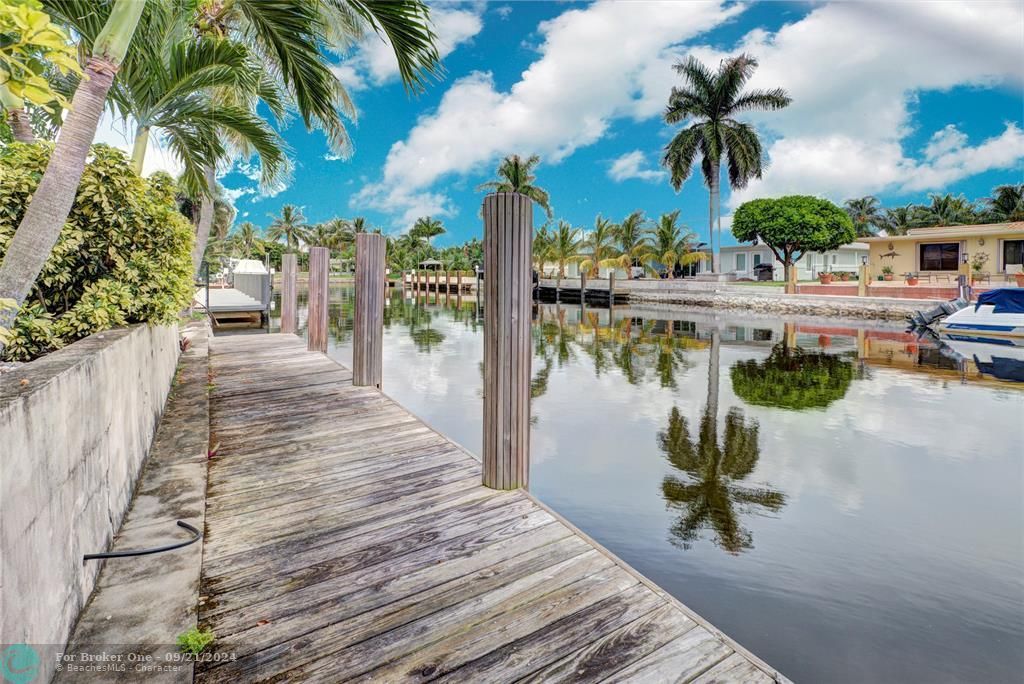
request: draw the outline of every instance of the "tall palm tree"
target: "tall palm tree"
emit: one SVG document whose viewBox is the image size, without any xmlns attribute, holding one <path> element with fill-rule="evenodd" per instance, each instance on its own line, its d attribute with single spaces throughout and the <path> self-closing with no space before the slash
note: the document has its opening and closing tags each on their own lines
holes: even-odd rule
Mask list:
<svg viewBox="0 0 1024 684">
<path fill-rule="evenodd" d="M 308 242 L 309 238 L 308 233 L 309 227 L 306 223 L 306 219 L 300 208 L 292 204 L 282 205 L 280 217 L 268 214 L 272 221 L 267 231 L 267 239 L 273 241 L 279 241 L 283 239 L 290 252 L 298 250 L 300 243 Z"/>
<path fill-rule="evenodd" d="M 994 190 L 994 196 L 984 199 L 988 219 L 997 222 L 1024 221 L 1024 183 L 997 186 Z"/>
<path fill-rule="evenodd" d="M 881 222 L 881 227 L 885 230 L 888 235 L 905 235 L 910 228 L 914 227 L 914 205 L 908 203 L 908 205 L 886 209 Z"/>
<path fill-rule="evenodd" d="M 653 257 L 647 232 L 649 223 L 642 210 L 636 210 L 626 217 L 618 226 L 616 232 L 616 244 L 618 256 L 603 265 L 621 268 L 625 270 L 629 279 L 633 279 L 632 266 L 637 265 L 646 265 Z"/>
<path fill-rule="evenodd" d="M 763 166 L 761 142 L 756 131 L 751 125 L 735 120 L 736 115 L 749 110 L 777 110 L 786 107 L 792 101 L 784 89 L 742 91 L 758 64 L 753 56 L 742 54 L 721 62 L 715 73 L 694 57 L 676 64 L 674 68 L 686 81 L 685 87 L 672 89 L 664 116 L 665 123 L 676 124 L 689 120 L 690 124 L 678 132 L 665 148 L 662 163 L 670 172 L 672 185 L 677 192 L 689 176 L 698 154 L 702 157 L 701 168 L 705 183 L 709 189 L 709 230 L 714 255 L 712 271 L 717 270 L 718 252 L 715 247 L 714 232 L 717 222 L 719 249 L 721 244 L 720 195 L 720 168 L 723 161 L 727 164 L 731 189 L 744 188 L 751 178 L 761 178 Z"/>
<path fill-rule="evenodd" d="M 445 233 L 446 231 L 442 222 L 429 216 L 418 218 L 409 232 L 410 236 L 423 240 L 430 246 L 432 238 Z"/>
<path fill-rule="evenodd" d="M 860 198 L 850 199 L 845 202 L 844 207 L 853 222 L 858 237 L 870 237 L 876 234 L 878 228 L 884 226 L 884 218 L 879 200 L 873 196 L 866 196 Z"/>
<path fill-rule="evenodd" d="M 364 217 L 359 216 L 351 219 L 350 223 L 352 232 L 356 234 L 368 232 L 369 228 L 369 224 Z"/>
<path fill-rule="evenodd" d="M 533 155 L 526 159 L 514 154 L 504 158 L 496 172 L 499 180 L 484 183 L 478 186 L 477 191 L 506 192 L 514 192 L 525 195 L 542 208 L 549 219 L 553 216 L 549 195 L 546 191 L 534 184 L 536 177 L 533 171 L 540 162 L 539 155 Z"/>
<path fill-rule="evenodd" d="M 238 225 L 234 237 L 242 258 L 251 258 L 259 238 L 256 226 L 252 222 L 246 221 Z"/>
<path fill-rule="evenodd" d="M 704 253 L 695 250 L 696 235 L 684 226 L 680 226 L 678 222 L 680 209 L 661 215 L 657 225 L 651 232 L 652 241 L 651 246 L 654 256 L 660 263 L 666 267 L 669 277 L 674 279 L 674 272 L 677 265 L 686 266 L 699 262 L 706 258 Z"/>
<path fill-rule="evenodd" d="M 70 213 L 108 93 L 144 10 L 150 4 L 133 0 L 114 0 L 110 2 L 86 3 L 102 24 L 90 49 L 82 42 L 82 53 L 88 53 L 84 70 L 84 77 L 76 91 L 45 172 L 0 265 L 0 300 L 13 300 L 17 306 L 0 310 L 0 328 L 10 328 L 16 315 L 50 254 Z"/>
<path fill-rule="evenodd" d="M 915 208 L 914 215 L 915 225 L 924 227 L 933 226 L 948 226 L 972 224 L 977 222 L 978 216 L 976 208 L 964 195 L 955 196 L 949 193 L 943 195 L 933 194 L 929 196 L 929 205 L 920 205 Z"/>
<path fill-rule="evenodd" d="M 581 272 L 587 272 L 590 277 L 599 277 L 601 263 L 613 258 L 616 233 L 618 226 L 611 221 L 598 215 L 595 220 L 594 227 L 585 237 L 583 243 L 590 255 L 581 261 L 580 268 Z"/>
<path fill-rule="evenodd" d="M 560 280 L 565 277 L 565 268 L 568 263 L 578 260 L 579 252 L 583 242 L 580 238 L 580 229 L 572 226 L 569 222 L 560 219 L 557 229 L 553 232 L 548 257 L 558 265 L 558 279 Z"/>
<path fill-rule="evenodd" d="M 545 223 L 538 229 L 535 232 L 532 243 L 532 258 L 536 269 L 542 278 L 544 275 L 544 267 L 551 258 L 553 237 L 549 227 L 549 223 Z"/>
</svg>

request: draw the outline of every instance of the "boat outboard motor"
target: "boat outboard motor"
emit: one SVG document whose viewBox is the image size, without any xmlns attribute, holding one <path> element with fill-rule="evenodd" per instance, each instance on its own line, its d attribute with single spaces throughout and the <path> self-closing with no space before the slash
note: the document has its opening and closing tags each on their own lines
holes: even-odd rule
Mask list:
<svg viewBox="0 0 1024 684">
<path fill-rule="evenodd" d="M 907 315 L 907 319 L 909 323 L 917 327 L 925 327 L 940 319 L 952 314 L 968 306 L 970 303 L 962 298 L 958 298 L 947 302 L 944 302 L 933 308 L 923 312 L 917 311 Z"/>
</svg>

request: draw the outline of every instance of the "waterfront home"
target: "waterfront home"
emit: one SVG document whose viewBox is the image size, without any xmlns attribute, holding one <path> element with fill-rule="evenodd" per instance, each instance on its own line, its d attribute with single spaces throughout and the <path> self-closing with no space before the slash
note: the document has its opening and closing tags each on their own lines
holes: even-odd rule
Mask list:
<svg viewBox="0 0 1024 684">
<path fill-rule="evenodd" d="M 862 261 L 862 257 L 869 254 L 869 246 L 864 242 L 854 242 L 823 253 L 811 252 L 802 256 L 796 263 L 798 280 L 814 280 L 820 272 L 856 272 Z M 756 279 L 754 268 L 761 264 L 766 263 L 773 264 L 773 280 L 780 281 L 784 280 L 784 267 L 769 247 L 763 244 L 745 244 L 721 248 L 722 273 L 734 273 L 738 278 Z"/>
<path fill-rule="evenodd" d="M 979 263 L 981 277 L 988 282 L 1002 283 L 1013 281 L 1013 274 L 1021 271 L 1024 264 L 1024 222 L 932 227 L 910 229 L 906 235 L 883 236 L 865 239 L 870 248 L 869 262 L 872 274 L 881 274 L 886 267 L 897 277 L 912 273 L 939 280 L 953 280 L 964 264 Z"/>
</svg>

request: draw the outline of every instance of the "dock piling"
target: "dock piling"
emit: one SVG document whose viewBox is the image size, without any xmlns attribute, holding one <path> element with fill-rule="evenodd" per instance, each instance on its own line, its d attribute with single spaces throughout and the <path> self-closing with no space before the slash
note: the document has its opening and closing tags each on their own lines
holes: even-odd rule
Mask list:
<svg viewBox="0 0 1024 684">
<path fill-rule="evenodd" d="M 307 332 L 307 346 L 310 351 L 326 352 L 328 344 L 328 309 L 329 287 L 329 249 L 325 247 L 309 247 L 309 290 Z"/>
<path fill-rule="evenodd" d="M 529 476 L 530 388 L 532 350 L 531 346 L 532 280 L 532 201 L 519 193 L 497 193 L 486 196 L 483 203 L 485 276 L 483 284 L 487 305 L 487 314 L 484 319 L 484 373 L 483 484 L 494 489 L 527 488 Z"/>
<path fill-rule="evenodd" d="M 297 255 L 293 253 L 282 254 L 282 287 L 281 310 L 281 332 L 295 334 L 297 327 Z"/>
<path fill-rule="evenodd" d="M 382 382 L 382 350 L 384 295 L 385 239 L 381 234 L 361 233 L 356 236 L 356 263 L 353 350 L 353 384 L 357 386 L 372 386 L 380 389 Z"/>
</svg>

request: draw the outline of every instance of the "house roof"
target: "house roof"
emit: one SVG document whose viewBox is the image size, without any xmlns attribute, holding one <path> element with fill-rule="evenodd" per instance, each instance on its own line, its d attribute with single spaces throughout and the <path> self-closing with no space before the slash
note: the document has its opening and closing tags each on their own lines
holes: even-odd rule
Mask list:
<svg viewBox="0 0 1024 684">
<path fill-rule="evenodd" d="M 870 243 L 905 241 L 928 239 L 953 238 L 953 239 L 974 237 L 984 235 L 1019 234 L 1024 233 L 1024 222 L 1014 222 L 983 224 L 913 228 L 905 235 L 880 236 L 869 238 L 863 238 L 863 242 Z"/>
</svg>

